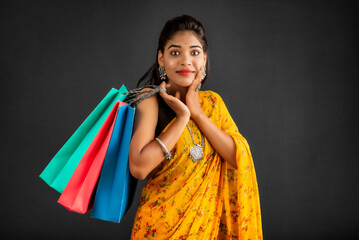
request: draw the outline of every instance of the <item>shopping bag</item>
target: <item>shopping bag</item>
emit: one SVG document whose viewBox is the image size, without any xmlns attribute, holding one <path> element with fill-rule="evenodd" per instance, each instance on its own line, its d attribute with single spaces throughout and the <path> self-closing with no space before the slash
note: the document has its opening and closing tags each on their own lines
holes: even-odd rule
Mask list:
<svg viewBox="0 0 359 240">
<path fill-rule="evenodd" d="M 122 135 L 118 152 L 118 156 L 125 156 L 127 151 L 127 161 L 123 161 L 126 157 L 117 159 L 122 159 L 118 164 L 116 160 L 116 172 L 111 174 L 104 173 L 103 178 L 110 178 L 111 182 L 105 181 L 101 186 L 107 187 L 107 184 L 112 184 L 114 190 L 119 185 L 122 192 L 116 194 L 121 201 L 112 201 L 115 195 L 111 192 L 109 199 L 114 209 L 121 209 L 116 211 L 118 216 L 109 218 L 103 217 L 104 220 L 119 221 L 129 208 L 131 206 L 137 185 L 137 179 L 133 178 L 130 173 L 128 161 L 128 154 L 130 138 L 132 130 L 133 120 L 136 105 L 143 100 L 164 89 L 154 85 L 148 85 L 144 87 L 127 91 L 126 87 L 122 85 L 120 90 L 112 89 L 68 141 L 60 150 L 50 162 L 40 176 L 49 185 L 61 193 L 62 192 L 58 202 L 71 211 L 83 213 L 92 208 L 100 173 L 106 156 L 113 133 L 115 124 L 118 115 L 121 120 L 122 113 L 126 115 L 125 127 Z M 126 111 L 121 111 L 119 116 L 119 108 L 128 104 Z M 123 176 L 117 172 L 117 169 L 124 172 Z M 153 88 L 150 90 L 142 90 L 146 87 Z M 147 93 L 147 94 L 137 97 L 141 93 Z M 121 168 L 122 164 L 125 168 Z M 114 164 L 110 162 L 109 165 Z"/>
<path fill-rule="evenodd" d="M 118 110 L 120 105 L 127 104 L 122 102 L 117 101 L 103 124 L 80 161 L 59 199 L 58 202 L 69 210 L 80 213 L 85 213 L 93 206 L 90 203 L 91 197 L 98 180 L 106 154 L 117 117 Z"/>
<path fill-rule="evenodd" d="M 56 190 L 61 193 L 63 191 L 79 163 L 82 158 L 101 127 L 105 121 L 106 117 L 108 116 L 116 101 L 123 101 L 126 96 L 122 94 L 128 90 L 123 84 L 119 90 L 112 88 L 108 93 L 92 112 L 85 120 L 69 139 L 57 153 L 43 171 L 40 176 L 47 184 Z"/>
<path fill-rule="evenodd" d="M 133 201 L 137 184 L 137 179 L 132 176 L 129 169 L 128 157 L 134 117 L 135 112 L 135 108 L 128 104 L 129 105 L 122 105 L 119 110 L 114 129 L 105 158 L 96 193 L 94 203 L 92 214 L 92 217 L 108 221 L 119 222 L 130 207 Z"/>
</svg>

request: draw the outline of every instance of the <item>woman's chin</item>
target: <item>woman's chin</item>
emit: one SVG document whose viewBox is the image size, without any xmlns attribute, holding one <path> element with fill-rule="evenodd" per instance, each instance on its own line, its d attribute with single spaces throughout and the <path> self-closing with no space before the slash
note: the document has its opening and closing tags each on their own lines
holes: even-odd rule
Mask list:
<svg viewBox="0 0 359 240">
<path fill-rule="evenodd" d="M 194 79 L 178 79 L 180 80 L 170 81 L 168 82 L 172 84 L 171 85 L 180 87 L 187 88 L 192 84 L 193 80 Z"/>
</svg>

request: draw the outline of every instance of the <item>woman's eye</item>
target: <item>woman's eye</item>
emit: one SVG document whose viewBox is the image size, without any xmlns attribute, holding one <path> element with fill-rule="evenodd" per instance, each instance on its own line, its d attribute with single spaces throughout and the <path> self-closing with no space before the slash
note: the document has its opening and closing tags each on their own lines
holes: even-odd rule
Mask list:
<svg viewBox="0 0 359 240">
<path fill-rule="evenodd" d="M 180 53 L 177 51 L 172 51 L 170 54 L 173 56 L 178 56 Z M 191 54 L 195 56 L 199 55 L 201 53 L 198 51 L 193 51 Z"/>
</svg>

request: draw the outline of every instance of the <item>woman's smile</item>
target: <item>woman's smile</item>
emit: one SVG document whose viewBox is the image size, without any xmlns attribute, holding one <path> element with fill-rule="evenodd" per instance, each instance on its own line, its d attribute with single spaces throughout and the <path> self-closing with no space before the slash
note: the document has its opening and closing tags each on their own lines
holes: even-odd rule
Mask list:
<svg viewBox="0 0 359 240">
<path fill-rule="evenodd" d="M 194 74 L 195 71 L 193 71 L 189 69 L 182 69 L 178 71 L 175 72 L 183 76 L 187 76 L 193 74 Z"/>
</svg>

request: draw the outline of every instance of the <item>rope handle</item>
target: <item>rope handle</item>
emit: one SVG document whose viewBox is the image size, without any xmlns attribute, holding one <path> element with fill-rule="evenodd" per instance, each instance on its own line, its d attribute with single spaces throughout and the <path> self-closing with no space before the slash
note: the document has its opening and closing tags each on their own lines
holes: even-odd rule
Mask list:
<svg viewBox="0 0 359 240">
<path fill-rule="evenodd" d="M 132 106 L 135 106 L 142 101 L 157 93 L 161 91 L 165 91 L 166 93 L 166 89 L 164 88 L 162 88 L 156 85 L 148 85 L 146 86 L 129 90 L 129 91 L 122 94 L 127 95 L 124 101 Z M 153 88 L 150 90 L 142 90 L 145 88 Z M 143 93 L 147 93 L 145 94 L 139 97 L 139 95 Z"/>
</svg>

